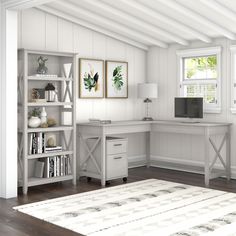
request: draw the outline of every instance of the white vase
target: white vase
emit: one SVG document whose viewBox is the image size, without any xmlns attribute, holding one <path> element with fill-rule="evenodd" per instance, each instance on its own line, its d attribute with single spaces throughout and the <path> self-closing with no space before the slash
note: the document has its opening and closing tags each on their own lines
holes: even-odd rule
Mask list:
<svg viewBox="0 0 236 236">
<path fill-rule="evenodd" d="M 45 108 L 46 107 L 43 107 L 41 113 L 40 118 L 41 116 L 41 124 L 47 123 L 47 114 Z"/>
<path fill-rule="evenodd" d="M 32 128 L 36 128 L 40 126 L 41 122 L 41 119 L 39 117 L 31 116 L 31 117 L 28 121 L 28 126 Z"/>
<path fill-rule="evenodd" d="M 65 63 L 67 64 L 63 64 L 64 72 L 65 77 L 67 78 L 71 77 L 70 76 L 71 71 L 72 63 Z"/>
</svg>

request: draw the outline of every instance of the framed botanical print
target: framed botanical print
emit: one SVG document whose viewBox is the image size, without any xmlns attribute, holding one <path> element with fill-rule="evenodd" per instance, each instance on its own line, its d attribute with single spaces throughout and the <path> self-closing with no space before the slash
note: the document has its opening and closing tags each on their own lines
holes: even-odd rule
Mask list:
<svg viewBox="0 0 236 236">
<path fill-rule="evenodd" d="M 106 61 L 106 97 L 109 98 L 128 98 L 128 62 L 114 61 Z"/>
<path fill-rule="evenodd" d="M 82 98 L 103 98 L 104 96 L 104 61 L 102 60 L 88 59 L 81 58 L 79 61 L 79 97 Z"/>
</svg>

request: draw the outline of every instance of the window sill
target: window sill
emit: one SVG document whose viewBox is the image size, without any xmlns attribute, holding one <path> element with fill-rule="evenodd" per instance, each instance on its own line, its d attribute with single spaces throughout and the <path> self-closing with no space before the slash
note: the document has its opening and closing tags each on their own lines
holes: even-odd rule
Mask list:
<svg viewBox="0 0 236 236">
<path fill-rule="evenodd" d="M 218 107 L 214 108 L 208 108 L 204 109 L 204 111 L 203 112 L 207 114 L 209 113 L 210 114 L 217 114 L 221 113 L 221 108 L 216 108 Z M 235 114 L 236 112 L 236 107 L 235 109 Z"/>
</svg>

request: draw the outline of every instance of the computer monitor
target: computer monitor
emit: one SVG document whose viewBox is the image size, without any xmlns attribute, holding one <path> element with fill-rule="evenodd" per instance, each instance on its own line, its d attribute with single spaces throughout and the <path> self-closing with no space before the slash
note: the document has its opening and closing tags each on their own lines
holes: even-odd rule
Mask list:
<svg viewBox="0 0 236 236">
<path fill-rule="evenodd" d="M 201 97 L 188 98 L 186 97 L 176 97 L 175 100 L 175 117 L 182 118 L 203 118 L 203 98 Z"/>
</svg>

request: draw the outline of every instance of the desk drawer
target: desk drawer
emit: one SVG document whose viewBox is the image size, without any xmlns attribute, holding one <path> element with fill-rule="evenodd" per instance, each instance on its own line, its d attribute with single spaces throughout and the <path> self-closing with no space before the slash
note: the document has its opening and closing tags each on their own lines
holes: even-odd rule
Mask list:
<svg viewBox="0 0 236 236">
<path fill-rule="evenodd" d="M 107 156 L 106 165 L 106 179 L 108 180 L 118 178 L 127 177 L 128 175 L 128 168 L 127 155 L 125 154 L 118 154 L 114 155 L 111 155 Z"/>
<path fill-rule="evenodd" d="M 107 143 L 107 155 L 112 155 L 120 153 L 126 153 L 127 151 L 127 139 L 118 139 L 116 140 L 108 140 Z"/>
</svg>

